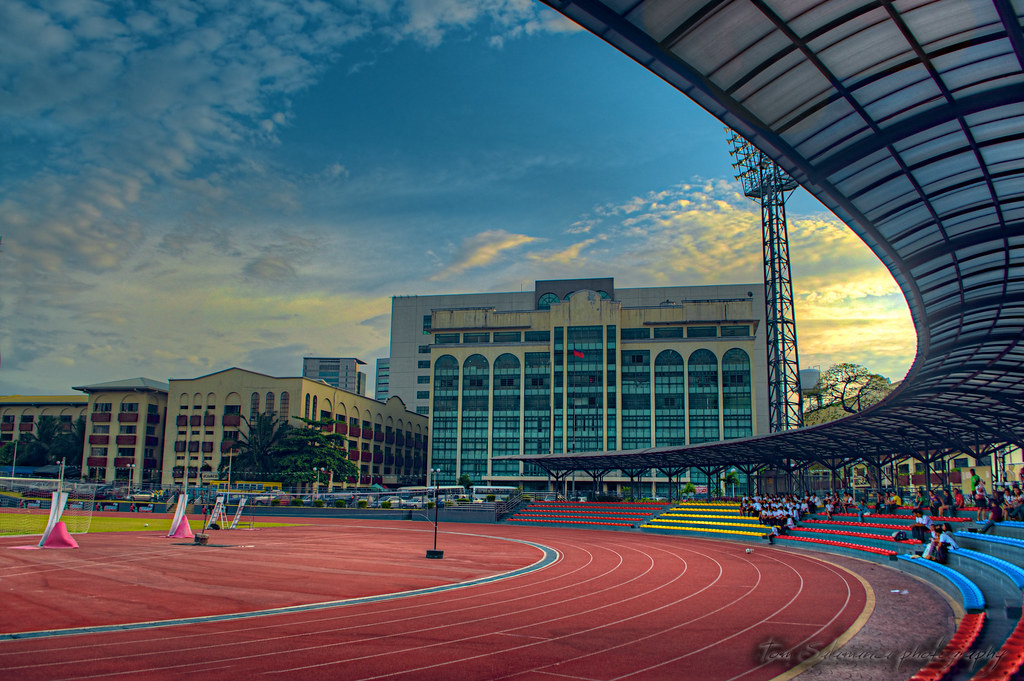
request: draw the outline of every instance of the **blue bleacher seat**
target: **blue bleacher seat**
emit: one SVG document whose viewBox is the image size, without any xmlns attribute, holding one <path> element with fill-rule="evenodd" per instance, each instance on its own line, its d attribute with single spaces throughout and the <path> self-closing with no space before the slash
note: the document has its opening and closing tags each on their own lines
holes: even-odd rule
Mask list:
<svg viewBox="0 0 1024 681">
<path fill-rule="evenodd" d="M 1024 589 L 1024 570 L 1010 562 L 997 557 L 969 549 L 961 548 L 956 551 L 957 555 L 968 557 L 986 564 L 998 570 L 1004 574 L 1019 588 Z"/>
<path fill-rule="evenodd" d="M 921 567 L 932 571 L 946 578 L 958 589 L 961 594 L 965 610 L 969 612 L 976 612 L 983 611 L 985 607 L 985 599 L 979 587 L 966 577 L 957 571 L 933 561 L 927 560 L 915 556 L 901 555 L 897 559 L 911 562 Z"/>
</svg>

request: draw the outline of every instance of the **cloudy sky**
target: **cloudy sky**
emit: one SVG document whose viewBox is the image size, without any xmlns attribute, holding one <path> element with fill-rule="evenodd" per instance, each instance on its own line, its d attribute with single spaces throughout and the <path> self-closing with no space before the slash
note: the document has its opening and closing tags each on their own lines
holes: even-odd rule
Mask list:
<svg viewBox="0 0 1024 681">
<path fill-rule="evenodd" d="M 0 13 L 0 394 L 68 394 L 75 385 L 133 377 L 187 378 L 234 366 L 277 375 L 300 375 L 303 354 L 356 356 L 370 363 L 387 354 L 391 295 L 530 290 L 535 279 L 613 276 L 620 287 L 761 281 L 759 209 L 738 193 L 721 124 L 633 62 L 534 0 L 162 0 L 153 3 L 88 0 L 4 0 Z M 852 233 L 800 189 L 788 203 L 801 366 L 853 361 L 898 380 L 911 364 L 916 342 L 905 304 L 890 276 Z"/>
</svg>

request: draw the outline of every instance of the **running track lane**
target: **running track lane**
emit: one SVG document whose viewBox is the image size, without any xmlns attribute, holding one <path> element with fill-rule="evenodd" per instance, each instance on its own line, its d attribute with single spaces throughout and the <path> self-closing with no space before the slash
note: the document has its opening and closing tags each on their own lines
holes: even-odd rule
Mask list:
<svg viewBox="0 0 1024 681">
<path fill-rule="evenodd" d="M 857 577 L 816 558 L 761 546 L 748 555 L 743 546 L 720 541 L 599 531 L 485 526 L 471 533 L 526 539 L 558 550 L 561 559 L 542 570 L 496 582 L 382 602 L 355 604 L 319 611 L 60 638 L 0 641 L 0 674 L 6 679 L 107 679 L 142 675 L 149 680 L 214 675 L 219 679 L 484 680 L 534 681 L 571 678 L 585 681 L 707 679 L 755 681 L 769 679 L 823 649 L 862 619 L 868 598 L 865 584 Z M 459 533 L 445 533 L 445 542 L 455 543 Z"/>
</svg>

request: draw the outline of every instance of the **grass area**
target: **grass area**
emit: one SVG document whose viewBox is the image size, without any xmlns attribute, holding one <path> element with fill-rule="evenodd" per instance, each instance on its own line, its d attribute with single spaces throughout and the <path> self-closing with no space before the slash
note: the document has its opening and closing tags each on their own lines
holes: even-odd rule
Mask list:
<svg viewBox="0 0 1024 681">
<path fill-rule="evenodd" d="M 110 532 L 131 532 L 135 531 L 156 532 L 167 532 L 170 528 L 171 518 L 161 516 L 153 517 L 137 514 L 123 516 L 93 516 L 89 528 L 89 533 Z M 8 535 L 41 534 L 46 526 L 47 514 L 17 514 L 17 518 L 3 518 L 4 514 L 0 514 L 0 536 Z M 73 533 L 80 532 L 80 521 L 73 515 L 64 518 L 69 531 Z M 299 525 L 301 523 L 255 522 L 252 527 L 263 528 Z M 203 519 L 189 519 L 189 525 L 194 532 L 200 531 L 203 525 Z M 238 528 L 249 528 L 251 523 L 240 519 Z"/>
</svg>

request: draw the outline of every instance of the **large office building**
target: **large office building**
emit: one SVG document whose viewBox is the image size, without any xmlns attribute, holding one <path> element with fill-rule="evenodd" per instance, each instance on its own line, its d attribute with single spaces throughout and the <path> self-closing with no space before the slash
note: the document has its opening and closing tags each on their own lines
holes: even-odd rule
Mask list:
<svg viewBox="0 0 1024 681">
<path fill-rule="evenodd" d="M 322 381 L 330 386 L 361 395 L 366 395 L 366 375 L 358 368 L 367 364 L 356 358 L 350 357 L 304 357 L 302 376 L 309 379 Z"/>
<path fill-rule="evenodd" d="M 763 336 L 764 288 L 757 284 L 616 289 L 612 278 L 537 281 L 533 292 L 401 297 L 393 298 L 390 373 L 391 394 L 403 396 L 416 411 L 430 416 L 431 468 L 439 469 L 438 483 L 452 483 L 465 473 L 474 481 L 542 489 L 549 484 L 545 472 L 527 464 L 496 459 L 508 455 L 618 450 L 700 443 L 767 433 L 767 370 Z M 668 482 L 656 474 L 642 480 L 654 494 Z M 603 481 L 610 491 L 617 491 L 628 479 L 612 474 Z"/>
<path fill-rule="evenodd" d="M 395 397 L 382 402 L 303 377 L 274 377 L 238 368 L 232 368 L 192 379 L 170 379 L 168 432 L 163 453 L 163 480 L 165 485 L 183 485 L 188 470 L 188 486 L 193 486 L 203 479 L 214 477 L 222 459 L 238 453 L 239 434 L 246 428 L 243 422 L 263 413 L 272 414 L 296 427 L 303 427 L 302 418 L 316 420 L 333 419 L 332 430 L 346 437 L 348 457 L 360 467 L 360 475 L 334 482 L 339 484 L 396 486 L 425 484 L 428 437 L 427 418 L 407 411 L 403 402 Z M 243 477 L 246 471 L 237 471 L 237 477 Z"/>
</svg>

